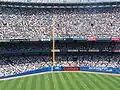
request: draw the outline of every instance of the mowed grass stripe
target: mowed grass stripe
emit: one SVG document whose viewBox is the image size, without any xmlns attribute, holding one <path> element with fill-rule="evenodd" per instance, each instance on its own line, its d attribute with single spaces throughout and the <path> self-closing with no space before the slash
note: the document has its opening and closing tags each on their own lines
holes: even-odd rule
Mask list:
<svg viewBox="0 0 120 90">
<path fill-rule="evenodd" d="M 22 84 L 21 90 L 27 90 L 25 89 L 27 86 L 27 84 L 29 80 L 28 77 L 23 78 L 24 80 L 24 82 Z M 14 88 L 14 87 L 13 86 L 13 88 Z"/>
<path fill-rule="evenodd" d="M 56 74 L 56 78 L 58 83 L 58 86 L 60 90 L 65 90 L 66 87 L 64 83 L 63 85 L 62 77 L 61 79 L 60 73 L 54 73 Z"/>
<path fill-rule="evenodd" d="M 68 73 L 66 74 L 69 79 L 70 83 L 71 83 L 73 88 L 75 89 L 73 90 L 79 90 L 80 89 L 78 85 L 77 84 L 79 83 L 76 83 L 75 76 L 74 77 L 73 73 Z"/>
<path fill-rule="evenodd" d="M 49 77 L 49 73 L 47 74 L 46 74 L 44 79 L 45 81 L 45 90 L 51 90 L 52 86 L 51 82 L 53 81 L 51 81 L 52 79 L 49 81 L 50 75 Z M 51 73 L 50 72 L 50 74 L 51 74 Z"/>
<path fill-rule="evenodd" d="M 35 77 L 32 77 L 32 81 L 30 87 L 32 88 L 29 90 L 35 90 L 36 86 L 36 80 L 37 76 L 33 76 Z"/>
<path fill-rule="evenodd" d="M 120 77 L 118 77 L 114 76 L 114 78 L 110 76 L 108 77 L 114 82 L 115 86 L 119 87 L 120 89 Z"/>
<path fill-rule="evenodd" d="M 4 86 L 7 81 L 6 82 L 4 81 L 0 81 L 3 83 L 0 83 L 0 90 L 2 90 Z"/>
<path fill-rule="evenodd" d="M 97 82 L 93 83 L 89 76 L 89 74 L 84 74 L 83 79 L 84 77 L 86 82 L 87 80 L 86 85 L 90 87 L 88 88 L 91 90 L 97 90 L 95 89 L 99 90 L 98 86 L 97 88 L 96 85 Z"/>
<path fill-rule="evenodd" d="M 74 83 L 73 79 L 68 76 L 68 74 L 72 74 L 68 72 L 69 73 L 63 73 L 63 75 L 65 79 L 66 80 L 68 85 L 70 86 L 70 90 L 75 90 L 74 86 L 73 85 L 73 81 Z"/>
<path fill-rule="evenodd" d="M 5 87 L 10 90 L 15 90 L 15 89 L 18 85 L 20 80 L 18 79 L 14 79 L 16 80 L 10 80 L 9 83 L 8 87 Z"/>
<path fill-rule="evenodd" d="M 1 84 L 5 81 L 0 81 L 0 85 Z"/>
<path fill-rule="evenodd" d="M 74 77 L 74 81 L 76 82 L 73 82 L 77 85 L 75 86 L 79 88 L 78 90 L 84 90 L 84 89 L 80 82 L 81 80 L 81 78 L 77 77 L 75 73 L 71 73 L 71 76 Z M 81 74 L 80 75 L 81 77 Z"/>
<path fill-rule="evenodd" d="M 96 76 L 95 77 L 98 81 L 98 85 L 99 83 L 101 87 L 99 87 L 104 89 L 102 90 L 108 90 L 109 88 L 103 80 L 102 81 L 98 74 L 92 74 Z M 100 74 L 100 76 L 101 76 L 101 75 Z"/>
<path fill-rule="evenodd" d="M 110 83 L 105 81 L 108 80 L 104 77 L 102 76 L 104 75 L 97 75 L 96 73 L 96 77 L 100 80 L 98 81 L 102 81 L 97 83 L 102 83 L 104 88 L 104 90 L 111 90 L 110 86 L 111 87 L 109 84 Z"/>
<path fill-rule="evenodd" d="M 86 79 L 85 74 L 87 73 L 83 74 L 82 73 L 82 78 L 81 78 L 87 90 L 92 90 L 90 88 L 92 87 L 89 87 L 89 83 Z M 80 77 L 79 75 L 81 74 L 79 73 L 76 74 Z"/>
<path fill-rule="evenodd" d="M 45 90 L 45 74 L 38 76 L 41 77 L 40 80 L 40 90 Z"/>
<path fill-rule="evenodd" d="M 73 78 L 71 78 L 67 75 L 70 73 L 63 73 L 63 75 L 65 79 L 67 82 L 66 84 L 70 86 L 70 89 L 68 90 L 75 90 L 75 89 L 72 83 L 75 81 L 71 80 Z"/>
<path fill-rule="evenodd" d="M 112 82 L 111 83 L 110 78 L 106 78 L 109 76 L 105 75 L 101 75 L 101 77 L 99 74 L 99 78 L 100 76 L 101 78 L 106 84 L 109 88 L 109 90 L 115 90 L 115 86 L 114 82 Z"/>
<path fill-rule="evenodd" d="M 6 86 L 8 87 L 4 87 L 4 90 L 13 90 L 10 88 L 14 85 L 14 81 L 16 80 L 11 80 L 7 83 L 10 83 Z"/>
<path fill-rule="evenodd" d="M 65 72 L 61 73 L 58 74 L 60 79 L 61 79 L 61 84 L 63 85 L 64 89 L 62 90 L 71 90 L 71 87 L 68 83 L 68 81 L 65 77 L 63 73 Z"/>
<path fill-rule="evenodd" d="M 54 88 L 56 90 L 61 90 L 59 86 L 57 74 L 55 72 L 53 75 Z"/>
<path fill-rule="evenodd" d="M 99 81 L 94 75 L 90 74 L 88 74 L 88 76 L 90 80 L 94 85 L 94 89 L 95 88 L 94 90 L 96 90 L 96 89 L 99 90 L 104 90 L 103 86 L 99 83 L 98 84 Z"/>
<path fill-rule="evenodd" d="M 55 73 L 50 73 L 46 76 L 48 76 L 46 80 L 48 83 L 47 85 L 49 86 L 48 89 L 45 90 L 54 90 L 54 84 L 55 84 L 53 80 L 54 78 L 53 74 Z"/>
<path fill-rule="evenodd" d="M 84 74 L 84 76 L 83 76 L 87 82 L 86 83 L 86 84 L 90 90 L 95 90 L 93 89 L 97 90 L 96 89 L 98 90 L 98 88 L 94 88 L 94 85 L 92 81 L 90 80 L 88 75 L 90 74 Z"/>
<path fill-rule="evenodd" d="M 4 82 L 1 86 L 0 84 L 1 90 L 4 90 L 8 87 L 10 80 L 6 81 L 4 81 Z"/>
<path fill-rule="evenodd" d="M 35 90 L 40 90 L 42 83 L 41 84 L 42 81 L 41 80 L 42 76 L 41 78 L 42 74 L 41 76 L 39 75 L 35 78 L 37 79 L 36 82 L 36 86 Z"/>
<path fill-rule="evenodd" d="M 103 75 L 95 74 L 91 74 L 95 76 L 95 79 L 99 80 L 97 81 L 99 85 L 100 84 L 101 87 L 100 88 L 104 90 L 108 90 L 109 88 L 103 80 L 100 79 L 102 78 L 98 77 Z"/>
<path fill-rule="evenodd" d="M 83 86 L 83 90 L 89 90 L 88 86 L 84 83 L 85 81 L 83 77 L 83 74 L 77 73 L 75 73 L 76 80 L 77 78 L 79 82 L 79 84 L 82 88 Z"/>
<path fill-rule="evenodd" d="M 116 79 L 116 81 L 120 81 L 120 76 L 114 76 L 114 79 Z M 112 77 L 111 76 L 111 78 L 112 78 Z"/>
<path fill-rule="evenodd" d="M 101 76 L 102 80 L 103 78 L 104 77 L 105 82 L 108 83 L 110 89 L 113 90 L 115 89 L 115 84 L 112 80 L 111 82 L 111 78 L 106 75 Z M 107 80 L 105 80 L 105 79 L 106 79 Z"/>
<path fill-rule="evenodd" d="M 27 78 L 29 79 L 29 81 L 26 85 L 26 90 L 31 90 L 32 81 L 34 77 L 33 75 L 32 77 Z"/>
<path fill-rule="evenodd" d="M 108 82 L 110 84 L 111 88 L 111 90 L 113 90 L 114 88 L 114 90 L 119 88 L 120 90 L 120 86 L 117 86 L 120 81 L 116 83 L 116 81 L 112 78 L 108 76 L 103 75 L 103 78 L 104 76 L 107 80 L 105 81 Z"/>
<path fill-rule="evenodd" d="M 21 90 L 22 86 L 23 81 L 24 83 L 24 78 L 20 78 L 19 81 L 19 82 L 16 88 L 13 89 L 17 90 Z"/>
</svg>

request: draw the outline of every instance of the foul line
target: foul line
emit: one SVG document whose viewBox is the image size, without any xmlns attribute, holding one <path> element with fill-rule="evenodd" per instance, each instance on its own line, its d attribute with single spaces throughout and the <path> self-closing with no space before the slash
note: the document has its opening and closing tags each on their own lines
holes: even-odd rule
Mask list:
<svg viewBox="0 0 120 90">
<path fill-rule="evenodd" d="M 120 76 L 120 74 L 118 74 L 106 73 L 94 72 L 80 71 L 51 71 L 49 72 L 45 72 L 32 74 L 20 76 L 12 77 L 8 78 L 0 79 L 0 81 L 8 80 L 20 78 L 31 76 L 42 75 L 42 74 L 55 73 L 60 73 L 63 72 L 61 73 L 65 72 L 63 73 L 70 72 L 74 72 L 85 73 L 98 74 L 104 75 L 115 76 Z"/>
</svg>

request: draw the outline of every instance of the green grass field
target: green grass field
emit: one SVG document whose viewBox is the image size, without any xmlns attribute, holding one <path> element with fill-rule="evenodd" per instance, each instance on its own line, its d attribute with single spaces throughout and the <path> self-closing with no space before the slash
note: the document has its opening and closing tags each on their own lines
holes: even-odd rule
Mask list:
<svg viewBox="0 0 120 90">
<path fill-rule="evenodd" d="M 0 90 L 120 90 L 120 77 L 118 76 L 112 76 L 96 74 L 85 73 L 75 72 L 61 72 L 59 73 L 50 73 L 38 75 L 26 77 L 14 79 L 10 80 L 0 81 Z"/>
</svg>

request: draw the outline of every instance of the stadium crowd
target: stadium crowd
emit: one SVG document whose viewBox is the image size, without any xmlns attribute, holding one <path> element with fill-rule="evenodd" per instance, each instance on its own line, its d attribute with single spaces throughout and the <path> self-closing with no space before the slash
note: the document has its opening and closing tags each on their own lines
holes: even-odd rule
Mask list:
<svg viewBox="0 0 120 90">
<path fill-rule="evenodd" d="M 1 7 L 0 10 L 0 39 L 33 39 L 48 38 L 52 37 L 52 31 L 54 26 L 54 29 L 55 37 L 81 37 L 108 37 L 120 37 L 120 15 L 119 17 L 120 12 L 120 8 L 96 8 L 76 9 L 29 9 L 25 8 Z M 53 25 L 53 22 L 55 22 L 55 25 Z"/>
<path fill-rule="evenodd" d="M 1 56 L 0 59 L 0 77 L 3 76 L 5 76 L 17 74 L 24 72 L 33 70 L 42 68 L 43 67 L 47 67 L 52 65 L 51 57 L 47 56 L 21 56 L 9 57 Z M 110 55 L 112 56 L 108 55 L 82 55 L 76 56 L 68 55 L 64 56 L 66 55 L 62 56 L 56 56 L 55 66 L 72 67 L 86 66 L 93 67 L 120 67 L 120 56 L 118 55 Z"/>
<path fill-rule="evenodd" d="M 2 57 L 1 55 L 0 60 L 0 76 L 5 76 L 12 75 L 24 72 L 33 70 L 38 69 L 43 67 L 47 67 L 47 66 L 51 65 L 49 61 L 51 60 L 49 60 L 50 58 L 46 56 L 32 56 L 20 57 L 22 56 L 14 57 Z"/>
<path fill-rule="evenodd" d="M 118 55 L 114 56 L 102 55 L 83 55 L 79 56 L 75 56 L 78 58 L 74 60 L 73 56 L 64 56 L 60 57 L 62 56 L 56 58 L 56 61 L 60 61 L 60 65 L 69 67 L 70 66 L 82 66 L 97 67 L 120 67 L 120 56 Z"/>
<path fill-rule="evenodd" d="M 1 7 L 0 10 L 0 40 L 3 39 L 34 39 L 47 38 L 51 38 L 53 29 L 54 27 L 54 31 L 55 37 L 99 37 L 120 37 L 120 8 L 97 8 L 75 9 L 31 9 L 25 8 Z M 52 65 L 51 56 L 0 56 L 0 77 L 2 76 L 6 76 L 21 73 L 32 70 L 39 69 L 43 67 L 47 67 Z M 120 67 L 120 55 L 99 55 L 95 54 L 97 55 L 82 55 L 74 56 L 72 55 L 56 56 L 55 60 L 55 66 L 72 67 L 86 66 L 93 67 Z M 26 44 L 15 44 L 7 45 L 0 44 L 0 52 L 3 51 L 23 51 L 27 50 L 28 51 L 39 50 L 43 51 L 44 50 L 48 51 L 52 49 L 51 45 L 40 43 L 42 44 L 34 44 L 30 45 Z M 112 49 L 119 50 L 120 46 L 120 45 L 108 45 L 110 44 L 94 45 L 93 44 L 86 46 L 88 45 L 82 45 L 76 44 L 75 46 L 70 44 L 56 44 L 54 49 L 60 49 L 64 50 L 68 49 L 91 50 L 97 50 L 101 49 L 106 50 L 110 50 Z"/>
</svg>

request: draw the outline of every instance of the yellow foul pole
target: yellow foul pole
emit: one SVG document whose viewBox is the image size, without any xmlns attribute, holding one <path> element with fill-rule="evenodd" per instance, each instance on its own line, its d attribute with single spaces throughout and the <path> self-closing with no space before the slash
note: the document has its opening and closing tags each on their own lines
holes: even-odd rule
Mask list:
<svg viewBox="0 0 120 90">
<path fill-rule="evenodd" d="M 55 63 L 55 43 L 54 36 L 54 32 L 55 26 L 54 28 L 55 23 L 54 19 L 54 15 L 53 14 L 52 23 L 52 40 L 53 38 L 52 43 L 52 53 L 53 51 L 52 56 L 52 64 L 54 67 Z"/>
</svg>

